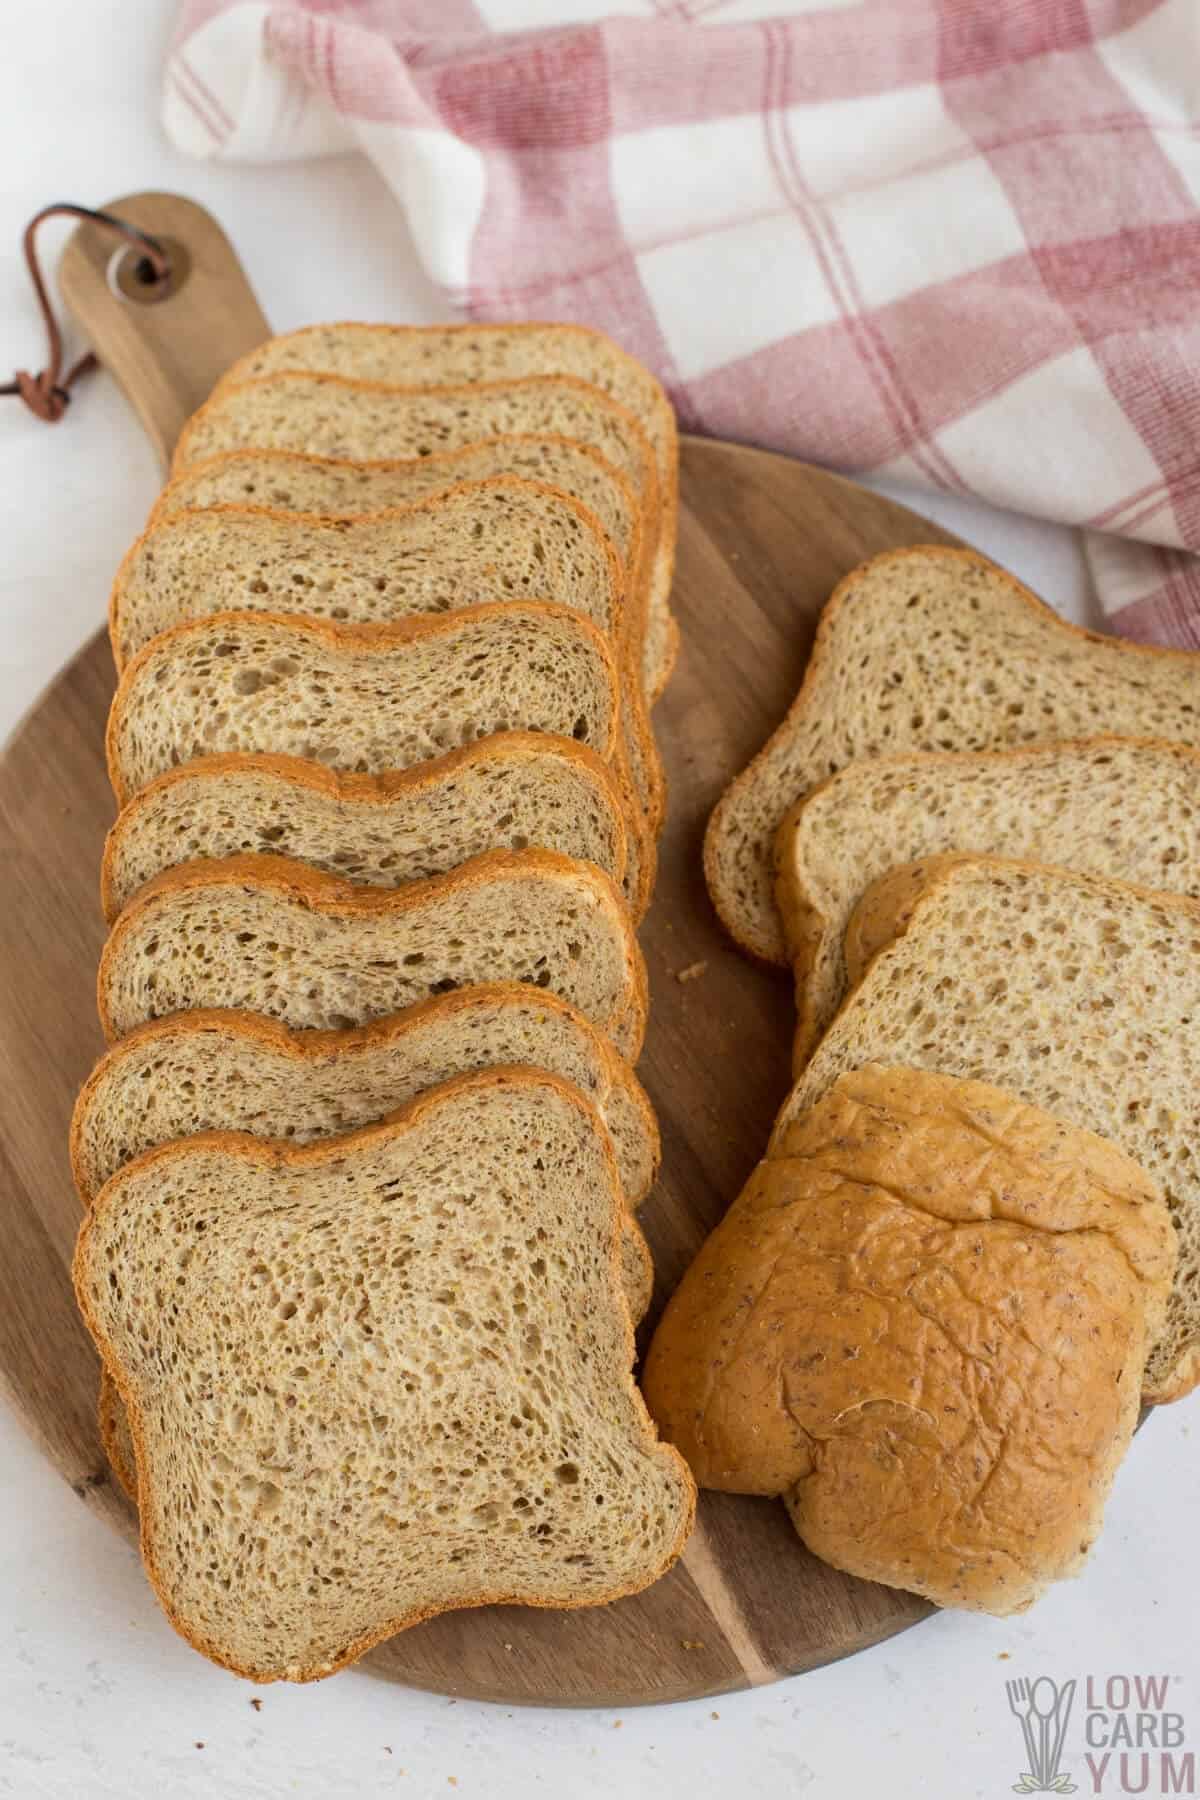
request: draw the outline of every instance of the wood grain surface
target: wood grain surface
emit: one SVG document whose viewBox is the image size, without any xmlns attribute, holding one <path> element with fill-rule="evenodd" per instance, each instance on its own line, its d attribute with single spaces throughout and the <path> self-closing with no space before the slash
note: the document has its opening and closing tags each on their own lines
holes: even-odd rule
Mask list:
<svg viewBox="0 0 1200 1800">
<path fill-rule="evenodd" d="M 684 441 L 678 575 L 673 601 L 683 633 L 679 666 L 654 716 L 671 788 L 657 892 L 641 935 L 651 975 L 651 1024 L 640 1071 L 658 1111 L 664 1139 L 663 1176 L 641 1214 L 656 1259 L 656 1298 L 642 1338 L 705 1235 L 736 1194 L 759 1156 L 788 1085 L 792 1008 L 787 977 L 747 962 L 721 933 L 702 884 L 702 830 L 715 799 L 784 714 L 803 670 L 817 613 L 836 581 L 864 557 L 905 543 L 954 541 L 926 521 L 845 481 L 778 456 L 713 441 Z M 49 689 L 7 746 L 0 764 L 0 1225 L 0 1379 L 46 1454 L 85 1503 L 129 1536 L 137 1524 L 102 1456 L 95 1423 L 97 1360 L 74 1306 L 68 1270 L 79 1214 L 66 1157 L 67 1124 L 76 1092 L 100 1049 L 93 980 L 104 934 L 97 888 L 102 839 L 114 812 L 103 764 L 103 726 L 114 683 L 108 644 L 99 634 Z M 449 1694 L 514 1703 L 627 1705 L 717 1694 L 818 1666 L 883 1640 L 929 1613 L 917 1598 L 845 1577 L 806 1554 L 778 1502 L 706 1493 L 683 1561 L 650 1590 L 607 1607 L 568 1614 L 502 1607 L 447 1615 L 392 1639 L 360 1666 L 378 1676 Z M 225 366 L 266 331 L 252 295 L 225 292 L 239 277 L 230 251 L 213 301 L 225 335 L 202 332 L 193 352 L 126 344 L 122 378 L 165 455 L 183 418 Z M 105 309 L 92 292 L 102 264 L 79 249 L 71 298 L 106 357 Z M 191 227 L 163 196 L 112 207 L 139 218 L 168 236 Z M 155 315 L 183 304 L 187 286 Z"/>
</svg>

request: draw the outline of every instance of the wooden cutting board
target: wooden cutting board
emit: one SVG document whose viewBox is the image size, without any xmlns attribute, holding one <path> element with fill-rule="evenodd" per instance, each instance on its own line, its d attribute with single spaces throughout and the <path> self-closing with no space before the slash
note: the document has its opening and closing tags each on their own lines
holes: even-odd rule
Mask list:
<svg viewBox="0 0 1200 1800">
<path fill-rule="evenodd" d="M 662 1178 L 641 1215 L 657 1262 L 656 1296 L 642 1339 L 703 1238 L 733 1199 L 761 1152 L 788 1081 L 792 1008 L 789 981 L 736 953 L 716 922 L 701 878 L 701 834 L 716 797 L 779 721 L 799 683 L 819 609 L 838 579 L 867 555 L 909 543 L 955 541 L 920 517 L 833 476 L 773 454 L 692 438 L 683 442 L 678 576 L 673 601 L 683 634 L 679 666 L 654 716 L 671 789 L 656 898 L 641 933 L 651 979 L 651 1022 L 640 1071 L 659 1114 L 664 1150 Z M 28 1428 L 83 1502 L 131 1537 L 137 1518 L 107 1470 L 95 1426 L 96 1356 L 73 1306 L 68 1267 L 79 1216 L 66 1158 L 67 1125 L 76 1091 L 101 1048 L 93 981 L 104 934 L 96 888 L 103 837 L 114 813 L 103 761 L 103 728 L 114 681 L 107 640 L 98 634 L 39 701 L 0 757 L 0 1375 Z M 515 1703 L 625 1705 L 711 1695 L 810 1669 L 879 1642 L 929 1614 L 919 1599 L 843 1576 L 807 1555 L 779 1503 L 705 1493 L 684 1559 L 649 1591 L 603 1608 L 569 1614 L 501 1607 L 447 1615 L 394 1638 L 360 1665 L 379 1676 L 450 1694 Z M 110 269 L 110 246 L 83 232 L 67 248 L 63 287 L 163 453 L 224 366 L 267 334 L 265 322 L 221 232 L 202 210 L 171 196 L 137 196 L 109 208 L 186 246 L 189 272 L 178 291 L 147 307 L 124 299 Z"/>
</svg>

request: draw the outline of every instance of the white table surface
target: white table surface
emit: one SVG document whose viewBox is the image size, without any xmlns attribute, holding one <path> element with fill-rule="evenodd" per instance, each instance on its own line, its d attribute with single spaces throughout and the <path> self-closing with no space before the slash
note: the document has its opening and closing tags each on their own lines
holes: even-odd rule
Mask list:
<svg viewBox="0 0 1200 1800">
<path fill-rule="evenodd" d="M 256 1689 L 207 1665 L 170 1632 L 149 1596 L 134 1553 L 85 1511 L 0 1400 L 0 1794 L 98 1799 L 367 1795 L 630 1796 L 722 1795 L 952 1797 L 1009 1793 L 1024 1764 L 1018 1729 L 1006 1708 L 1006 1678 L 1161 1673 L 1175 1677 L 1170 1699 L 1200 1750 L 1200 1665 L 1194 1612 L 1200 1581 L 1200 1484 L 1193 1401 L 1161 1412 L 1137 1441 L 1114 1491 L 1105 1533 L 1085 1576 L 1054 1591 L 1028 1618 L 1005 1622 L 946 1614 L 859 1658 L 748 1694 L 654 1710 L 563 1712 L 478 1705 L 411 1693 L 354 1671 L 318 1687 Z M 155 0 L 8 0 L 6 54 L 0 65 L 0 365 L 40 368 L 44 352 L 17 246 L 27 216 L 55 197 L 98 205 L 127 190 L 176 187 L 212 207 L 234 238 L 269 317 L 279 329 L 334 315 L 425 321 L 442 315 L 436 296 L 419 272 L 395 204 L 369 166 L 353 158 L 300 167 L 238 169 L 192 164 L 171 151 L 157 125 L 157 72 L 173 8 Z M 99 375 L 82 388 L 67 423 L 48 429 L 12 400 L 0 404 L 0 730 L 6 734 L 61 665 L 101 623 L 110 575 L 157 489 L 155 460 L 113 383 Z M 1086 578 L 1073 534 L 985 509 L 902 496 L 1005 562 L 1073 618 L 1091 619 Z M 1091 1793 L 1078 1709 L 1063 1765 Z M 1103 1791 L 1117 1791 L 1115 1758 Z"/>
</svg>

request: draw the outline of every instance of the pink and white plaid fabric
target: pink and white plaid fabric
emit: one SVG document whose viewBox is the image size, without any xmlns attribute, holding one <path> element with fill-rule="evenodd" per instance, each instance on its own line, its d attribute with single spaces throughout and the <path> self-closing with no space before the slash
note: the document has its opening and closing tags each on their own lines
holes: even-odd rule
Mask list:
<svg viewBox="0 0 1200 1800">
<path fill-rule="evenodd" d="M 818 9 L 796 0 L 186 0 L 165 80 L 165 120 L 173 141 L 196 155 L 265 160 L 361 148 L 378 166 L 404 208 L 423 263 L 454 305 L 483 320 L 538 316 L 600 325 L 660 373 L 689 429 L 765 444 L 847 471 L 877 472 L 1085 527 L 1100 595 L 1116 629 L 1140 639 L 1200 648 L 1200 0 L 851 0 Z"/>
</svg>

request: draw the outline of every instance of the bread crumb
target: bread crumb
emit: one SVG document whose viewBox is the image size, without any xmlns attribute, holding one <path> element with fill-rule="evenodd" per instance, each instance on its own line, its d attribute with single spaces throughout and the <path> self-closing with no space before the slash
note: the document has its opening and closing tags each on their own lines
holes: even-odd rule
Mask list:
<svg viewBox="0 0 1200 1800">
<path fill-rule="evenodd" d="M 252 1697 L 249 1703 L 256 1712 L 261 1712 L 263 1703 L 260 1697 Z"/>
<path fill-rule="evenodd" d="M 705 1649 L 705 1643 L 701 1640 L 693 1640 L 684 1638 L 681 1642 L 681 1648 L 688 1651 L 701 1650 Z"/>
<path fill-rule="evenodd" d="M 513 1644 L 510 1642 L 505 1642 L 504 1647 L 504 1651 L 511 1653 L 514 1648 Z"/>
<path fill-rule="evenodd" d="M 613 1729 L 621 1729 L 624 1721 L 619 1719 L 613 1722 Z"/>
<path fill-rule="evenodd" d="M 999 1652 L 997 1659 L 1000 1660 L 1009 1660 L 1011 1653 L 1005 1652 Z"/>
<path fill-rule="evenodd" d="M 716 1711 L 712 1711 L 710 1714 L 710 1718 L 715 1721 L 720 1719 L 720 1714 Z"/>
<path fill-rule="evenodd" d="M 706 972 L 708 967 L 708 960 L 700 960 L 676 972 L 675 979 L 682 984 L 701 978 Z"/>
<path fill-rule="evenodd" d="M 197 1740 L 195 1743 L 195 1748 L 201 1750 L 205 1748 L 205 1744 L 204 1741 Z"/>
</svg>

